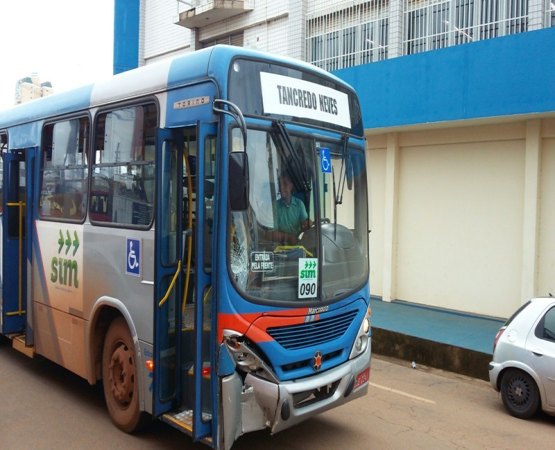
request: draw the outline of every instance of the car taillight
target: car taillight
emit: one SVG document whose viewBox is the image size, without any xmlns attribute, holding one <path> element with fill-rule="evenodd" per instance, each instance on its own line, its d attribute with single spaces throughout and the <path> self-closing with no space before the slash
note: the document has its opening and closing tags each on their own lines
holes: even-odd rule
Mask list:
<svg viewBox="0 0 555 450">
<path fill-rule="evenodd" d="M 505 326 L 504 326 L 500 328 L 496 334 L 493 345 L 493 351 L 495 351 L 496 346 L 499 340 L 506 328 Z"/>
</svg>

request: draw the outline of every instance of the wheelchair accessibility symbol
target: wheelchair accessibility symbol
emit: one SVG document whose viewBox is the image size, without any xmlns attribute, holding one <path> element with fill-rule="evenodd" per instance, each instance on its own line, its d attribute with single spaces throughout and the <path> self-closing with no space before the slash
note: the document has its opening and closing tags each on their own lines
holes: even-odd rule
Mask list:
<svg viewBox="0 0 555 450">
<path fill-rule="evenodd" d="M 140 240 L 136 239 L 127 238 L 126 249 L 126 273 L 130 275 L 136 276 L 140 276 L 140 269 L 141 265 L 140 263 L 141 249 Z"/>
<path fill-rule="evenodd" d="M 322 173 L 331 173 L 332 171 L 330 152 L 329 148 L 320 148 L 320 157 L 321 167 Z"/>
</svg>

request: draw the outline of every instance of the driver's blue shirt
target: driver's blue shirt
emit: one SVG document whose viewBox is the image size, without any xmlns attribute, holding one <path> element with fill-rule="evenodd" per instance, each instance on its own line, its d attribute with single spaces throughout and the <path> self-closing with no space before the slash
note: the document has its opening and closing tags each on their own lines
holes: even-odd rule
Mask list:
<svg viewBox="0 0 555 450">
<path fill-rule="evenodd" d="M 292 196 L 289 204 L 287 205 L 282 198 L 277 201 L 277 230 L 279 231 L 298 236 L 302 230 L 301 225 L 309 218 L 304 204 L 301 200 L 293 196 Z"/>
</svg>

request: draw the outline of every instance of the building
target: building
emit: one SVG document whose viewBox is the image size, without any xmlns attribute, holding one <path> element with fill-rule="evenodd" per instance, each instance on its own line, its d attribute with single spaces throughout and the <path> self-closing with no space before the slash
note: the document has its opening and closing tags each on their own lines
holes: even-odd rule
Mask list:
<svg viewBox="0 0 555 450">
<path fill-rule="evenodd" d="M 223 42 L 282 54 L 306 60 L 335 73 L 353 85 L 361 98 L 366 133 L 371 189 L 371 293 L 387 301 L 398 300 L 494 317 L 508 317 L 528 296 L 555 293 L 555 98 L 555 7 L 553 0 L 292 0 L 285 2 L 243 0 L 200 0 L 165 2 L 150 0 L 116 0 L 114 72 Z"/>
<path fill-rule="evenodd" d="M 41 82 L 37 73 L 33 73 L 30 77 L 26 77 L 19 80 L 16 84 L 15 103 L 20 104 L 32 100 L 50 95 L 54 93 L 51 82 Z"/>
</svg>

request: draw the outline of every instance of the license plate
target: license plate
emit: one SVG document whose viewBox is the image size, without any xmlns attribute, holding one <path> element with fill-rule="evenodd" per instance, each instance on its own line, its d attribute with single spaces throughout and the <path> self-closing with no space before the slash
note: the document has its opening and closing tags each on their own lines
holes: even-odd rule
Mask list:
<svg viewBox="0 0 555 450">
<path fill-rule="evenodd" d="M 355 389 L 365 384 L 369 381 L 370 369 L 371 368 L 366 368 L 365 370 L 359 373 L 356 377 L 355 381 L 355 385 L 354 387 Z"/>
</svg>

